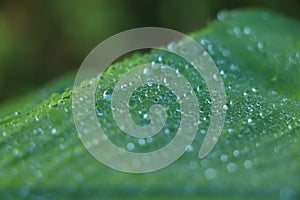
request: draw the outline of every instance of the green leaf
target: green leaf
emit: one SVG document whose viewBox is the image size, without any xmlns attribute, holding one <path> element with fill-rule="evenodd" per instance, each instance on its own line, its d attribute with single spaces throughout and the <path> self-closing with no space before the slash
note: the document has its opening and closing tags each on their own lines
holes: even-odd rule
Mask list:
<svg viewBox="0 0 300 200">
<path fill-rule="evenodd" d="M 107 90 L 111 91 L 118 79 L 128 70 L 139 64 L 147 62 L 163 63 L 177 68 L 190 82 L 195 90 L 199 87 L 197 94 L 202 111 L 200 115 L 202 121 L 196 138 L 187 152 L 170 166 L 158 171 L 146 174 L 129 174 L 116 171 L 105 166 L 92 157 L 86 150 L 78 137 L 72 117 L 72 90 L 67 90 L 62 94 L 55 94 L 34 107 L 26 107 L 13 114 L 0 119 L 0 149 L 1 153 L 0 164 L 0 199 L 27 198 L 65 199 L 74 198 L 83 199 L 116 198 L 165 199 L 169 198 L 202 199 L 210 197 L 214 199 L 226 199 L 239 198 L 252 199 L 256 197 L 264 199 L 297 199 L 300 195 L 300 156 L 299 152 L 300 122 L 300 85 L 298 79 L 300 75 L 300 23 L 276 14 L 260 10 L 238 10 L 229 12 L 225 11 L 218 14 L 218 21 L 214 21 L 204 30 L 190 35 L 208 50 L 218 67 L 223 79 L 226 89 L 228 104 L 227 114 L 222 136 L 212 152 L 204 159 L 200 160 L 197 155 L 208 126 L 210 113 L 209 94 L 204 82 L 201 77 L 195 75 L 191 67 L 182 59 L 163 51 L 156 50 L 148 54 L 142 55 L 138 54 L 112 66 L 106 71 L 99 83 L 102 87 L 97 90 L 96 99 L 97 111 L 100 122 L 104 122 L 104 128 L 109 130 L 108 136 L 115 144 L 125 147 L 130 142 L 136 144 L 133 151 L 142 152 L 157 149 L 167 144 L 173 138 L 172 132 L 177 129 L 180 116 L 176 111 L 178 104 L 175 97 L 166 87 L 157 92 L 156 85 L 146 86 L 135 92 L 130 102 L 132 116 L 136 123 L 142 125 L 149 123 L 149 118 L 144 116 L 155 100 L 164 105 L 171 105 L 168 114 L 172 116 L 161 134 L 157 136 L 144 148 L 133 138 L 122 136 L 111 115 L 110 102 L 103 98 L 103 93 Z M 164 97 L 157 100 L 156 92 Z M 138 96 L 143 96 L 142 103 L 139 102 Z M 170 134 L 165 134 L 167 128 Z"/>
</svg>

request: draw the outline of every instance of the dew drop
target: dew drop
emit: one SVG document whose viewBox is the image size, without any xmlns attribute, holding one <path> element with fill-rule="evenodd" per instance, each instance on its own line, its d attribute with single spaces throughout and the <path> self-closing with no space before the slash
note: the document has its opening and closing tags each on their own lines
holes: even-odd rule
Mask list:
<svg viewBox="0 0 300 200">
<path fill-rule="evenodd" d="M 232 173 L 236 171 L 237 169 L 237 165 L 234 163 L 229 163 L 226 168 L 227 168 L 228 172 Z"/>
<path fill-rule="evenodd" d="M 280 189 L 280 198 L 285 200 L 290 199 L 291 199 L 291 198 L 293 195 L 293 190 L 290 188 L 287 187 Z"/>
<path fill-rule="evenodd" d="M 240 153 L 239 150 L 234 150 L 233 153 L 234 156 L 237 157 L 238 157 Z"/>
<path fill-rule="evenodd" d="M 238 37 L 242 36 L 241 35 L 241 31 L 239 27 L 234 27 L 233 29 L 233 33 Z"/>
<path fill-rule="evenodd" d="M 150 137 L 145 140 L 149 143 L 152 143 L 153 139 L 154 138 Z"/>
<path fill-rule="evenodd" d="M 189 167 L 192 169 L 197 169 L 198 165 L 198 162 L 194 161 L 190 161 L 189 163 Z"/>
<path fill-rule="evenodd" d="M 147 74 L 149 71 L 149 69 L 148 68 L 144 68 L 143 73 L 143 74 Z"/>
<path fill-rule="evenodd" d="M 167 127 L 164 131 L 166 135 L 167 133 L 167 136 L 170 132 L 170 131 Z"/>
<path fill-rule="evenodd" d="M 205 172 L 205 175 L 207 179 L 211 180 L 215 178 L 217 173 L 216 174 L 216 170 L 212 168 L 208 168 Z"/>
<path fill-rule="evenodd" d="M 13 151 L 13 155 L 17 156 L 18 155 L 20 151 L 18 149 L 14 149 Z"/>
<path fill-rule="evenodd" d="M 246 27 L 248 26 L 244 27 L 243 32 L 245 32 L 243 33 L 247 35 L 251 34 L 251 30 L 250 27 Z"/>
<path fill-rule="evenodd" d="M 148 118 L 148 114 L 145 113 L 143 116 L 144 119 L 147 119 Z"/>
<path fill-rule="evenodd" d="M 56 130 L 54 127 L 51 131 L 51 134 L 55 135 L 57 131 Z"/>
<path fill-rule="evenodd" d="M 121 84 L 121 89 L 124 90 L 126 90 L 127 86 L 127 84 L 123 84 L 122 86 Z"/>
<path fill-rule="evenodd" d="M 223 110 L 227 111 L 228 110 L 228 106 L 227 105 L 223 105 Z"/>
<path fill-rule="evenodd" d="M 230 66 L 230 70 L 234 71 L 238 70 L 238 66 L 234 64 L 231 64 Z"/>
<path fill-rule="evenodd" d="M 16 116 L 19 116 L 21 113 L 17 111 L 14 113 Z"/>
<path fill-rule="evenodd" d="M 227 15 L 229 15 L 224 11 L 222 11 L 217 14 L 217 19 L 221 21 L 224 21 Z"/>
<path fill-rule="evenodd" d="M 255 93 L 257 92 L 257 89 L 256 88 L 252 88 L 251 91 Z"/>
<path fill-rule="evenodd" d="M 222 154 L 220 157 L 220 160 L 223 162 L 227 162 L 228 160 L 228 156 L 226 154 Z"/>
<path fill-rule="evenodd" d="M 111 100 L 112 96 L 111 98 L 111 95 L 108 90 L 105 90 L 103 93 L 103 99 L 106 100 Z"/>
<path fill-rule="evenodd" d="M 145 145 L 146 142 L 145 139 L 139 139 L 138 142 L 138 144 L 142 146 Z"/>
<path fill-rule="evenodd" d="M 188 152 L 190 152 L 194 149 L 193 148 L 190 144 L 189 146 L 187 146 L 185 150 Z"/>
<path fill-rule="evenodd" d="M 258 42 L 257 45 L 257 46 L 260 50 L 263 49 L 263 43 L 262 42 Z"/>
<path fill-rule="evenodd" d="M 135 147 L 133 143 L 128 143 L 127 145 L 127 149 L 130 150 L 134 150 Z"/>
<path fill-rule="evenodd" d="M 249 169 L 252 168 L 252 161 L 248 160 L 247 159 L 244 163 L 244 165 L 245 169 Z"/>
</svg>

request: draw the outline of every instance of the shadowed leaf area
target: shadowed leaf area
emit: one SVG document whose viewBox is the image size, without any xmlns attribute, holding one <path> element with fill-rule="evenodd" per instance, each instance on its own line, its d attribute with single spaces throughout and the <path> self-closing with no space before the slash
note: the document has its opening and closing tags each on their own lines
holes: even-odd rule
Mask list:
<svg viewBox="0 0 300 200">
<path fill-rule="evenodd" d="M 251 199 L 255 198 L 268 199 L 300 199 L 300 129 L 300 66 L 300 23 L 274 13 L 261 10 L 236 10 L 218 13 L 218 20 L 212 22 L 204 29 L 190 35 L 195 39 L 208 51 L 216 63 L 224 82 L 227 96 L 227 113 L 223 133 L 213 151 L 204 159 L 198 159 L 198 152 L 208 127 L 210 114 L 210 97 L 204 81 L 186 61 L 167 52 L 155 50 L 147 54 L 137 54 L 113 65 L 104 74 L 96 93 L 97 116 L 108 136 L 117 145 L 132 152 L 151 151 L 162 147 L 172 140 L 180 122 L 179 106 L 173 93 L 165 87 L 158 88 L 157 84 L 147 85 L 134 92 L 129 104 L 133 120 L 140 125 L 147 125 L 151 121 L 147 115 L 151 106 L 156 103 L 169 107 L 166 124 L 159 134 L 148 140 L 142 141 L 127 136 L 121 132 L 113 120 L 110 108 L 110 98 L 106 97 L 111 93 L 116 81 L 127 71 L 140 64 L 155 62 L 175 67 L 191 84 L 197 94 L 199 100 L 201 120 L 196 138 L 185 154 L 171 165 L 161 170 L 146 174 L 128 174 L 116 171 L 105 166 L 90 155 L 78 137 L 72 117 L 72 90 L 67 90 L 61 94 L 55 94 L 34 106 L 25 106 L 14 113 L 0 119 L 0 153 L 0 199 L 101 199 L 133 198 L 144 199 L 204 199 L 209 197 L 213 199 L 231 199 L 236 198 Z M 53 90 L 62 87 L 56 84 Z M 132 144 L 128 150 L 128 143 Z M 6 110 L 3 106 L 0 110 Z"/>
</svg>

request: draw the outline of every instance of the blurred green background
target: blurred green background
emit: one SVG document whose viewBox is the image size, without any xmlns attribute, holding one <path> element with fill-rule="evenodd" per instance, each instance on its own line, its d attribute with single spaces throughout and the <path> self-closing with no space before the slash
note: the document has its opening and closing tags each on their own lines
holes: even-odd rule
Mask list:
<svg viewBox="0 0 300 200">
<path fill-rule="evenodd" d="M 87 54 L 98 44 L 105 39 L 122 31 L 133 28 L 147 26 L 156 26 L 170 28 L 184 33 L 188 33 L 200 29 L 216 17 L 217 12 L 224 9 L 231 9 L 245 7 L 258 7 L 270 9 L 294 18 L 300 20 L 300 1 L 295 0 L 283 1 L 268 0 L 264 1 L 257 0 L 253 1 L 237 0 L 218 1 L 214 0 L 169 1 L 165 0 L 160 1 L 122 0 L 98 0 L 82 1 L 78 0 L 24 1 L 12 0 L 8 1 L 0 1 L 0 103 L 9 101 L 42 86 L 46 83 L 68 73 L 74 74 Z"/>
</svg>

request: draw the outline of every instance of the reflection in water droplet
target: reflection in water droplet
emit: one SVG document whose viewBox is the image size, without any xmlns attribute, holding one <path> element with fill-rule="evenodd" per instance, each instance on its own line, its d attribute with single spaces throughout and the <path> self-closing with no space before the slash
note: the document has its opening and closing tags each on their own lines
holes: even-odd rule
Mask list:
<svg viewBox="0 0 300 200">
<path fill-rule="evenodd" d="M 112 97 L 111 96 L 110 92 L 107 90 L 106 89 L 103 93 L 103 99 L 106 100 L 111 100 Z"/>
<path fill-rule="evenodd" d="M 190 144 L 189 146 L 187 146 L 185 150 L 188 152 L 190 152 L 194 149 L 193 148 Z"/>
<path fill-rule="evenodd" d="M 223 105 L 223 110 L 228 110 L 228 106 L 227 105 Z"/>
</svg>

